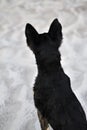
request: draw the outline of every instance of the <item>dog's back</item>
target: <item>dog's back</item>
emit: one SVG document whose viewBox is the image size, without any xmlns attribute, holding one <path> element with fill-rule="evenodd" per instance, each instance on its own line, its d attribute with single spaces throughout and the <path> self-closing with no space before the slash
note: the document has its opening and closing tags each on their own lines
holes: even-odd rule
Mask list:
<svg viewBox="0 0 87 130">
<path fill-rule="evenodd" d="M 34 95 L 35 105 L 37 108 L 41 113 L 48 121 L 54 130 L 58 130 L 58 127 L 60 130 L 60 127 L 64 129 L 62 130 L 75 130 L 73 129 L 80 130 L 87 130 L 86 119 L 85 114 L 81 106 L 81 105 L 72 91 L 70 87 L 70 80 L 68 76 L 64 74 L 64 73 L 61 67 L 58 72 L 59 73 L 55 73 L 55 75 L 49 75 L 49 79 L 48 76 L 47 74 L 47 76 L 43 75 L 43 74 L 37 77 L 34 88 Z"/>
<path fill-rule="evenodd" d="M 40 113 L 41 113 L 42 117 L 47 120 L 47 122 L 51 125 L 54 130 L 87 130 L 87 124 L 86 117 L 81 105 L 73 92 L 71 88 L 70 81 L 69 77 L 65 74 L 61 66 L 60 60 L 61 62 L 61 57 L 58 49 L 59 49 L 60 46 L 62 41 L 62 29 L 61 25 L 56 18 L 51 25 L 48 33 L 40 34 L 38 34 L 36 30 L 29 24 L 26 25 L 26 31 L 25 31 L 27 39 L 27 43 L 31 50 L 34 52 L 36 59 L 38 70 L 38 75 L 35 82 L 34 89 L 34 97 L 35 105 Z M 44 129 L 42 126 L 42 130 L 45 130 L 45 126 Z"/>
</svg>

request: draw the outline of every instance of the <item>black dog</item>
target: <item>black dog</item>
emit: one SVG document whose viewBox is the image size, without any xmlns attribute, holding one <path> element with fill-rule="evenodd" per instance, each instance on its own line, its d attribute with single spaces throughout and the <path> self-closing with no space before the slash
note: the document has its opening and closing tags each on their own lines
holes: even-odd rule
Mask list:
<svg viewBox="0 0 87 130">
<path fill-rule="evenodd" d="M 82 107 L 80 103 L 73 92 L 71 88 L 70 81 L 70 79 L 64 72 L 60 62 L 61 60 L 61 58 L 59 50 L 58 50 L 61 44 L 62 40 L 62 27 L 58 20 L 56 18 L 52 23 L 48 32 L 49 33 L 38 34 L 38 33 L 34 28 L 32 25 L 28 24 L 26 26 L 25 32 L 27 43 L 27 44 L 33 52 L 35 55 L 37 65 L 38 69 L 38 75 L 35 82 L 34 89 L 34 97 L 35 105 L 38 111 L 38 114 L 41 125 L 42 130 L 46 130 L 48 128 L 48 124 L 50 124 L 54 130 L 87 130 L 87 123 L 85 114 Z"/>
</svg>

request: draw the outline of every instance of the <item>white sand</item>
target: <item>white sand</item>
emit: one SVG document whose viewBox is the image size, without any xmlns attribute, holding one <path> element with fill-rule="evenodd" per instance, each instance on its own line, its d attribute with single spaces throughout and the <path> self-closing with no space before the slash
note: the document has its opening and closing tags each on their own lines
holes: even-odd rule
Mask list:
<svg viewBox="0 0 87 130">
<path fill-rule="evenodd" d="M 72 84 L 72 88 L 78 97 L 84 108 L 87 115 L 87 0 L 30 0 L 0 0 L 0 130 L 40 130 L 39 124 L 36 113 L 36 110 L 33 103 L 33 93 L 32 89 L 35 77 L 37 72 L 36 68 L 34 55 L 32 53 L 27 47 L 24 32 L 25 26 L 27 22 L 31 23 L 40 33 L 48 30 L 50 24 L 55 17 L 59 18 L 63 26 L 64 39 L 61 48 L 60 48 L 62 56 L 62 64 L 64 68 L 66 73 L 71 77 Z"/>
</svg>

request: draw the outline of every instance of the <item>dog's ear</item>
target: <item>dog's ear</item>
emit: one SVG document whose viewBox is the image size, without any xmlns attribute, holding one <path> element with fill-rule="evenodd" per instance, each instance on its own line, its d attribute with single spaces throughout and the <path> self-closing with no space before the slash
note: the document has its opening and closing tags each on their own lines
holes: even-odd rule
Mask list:
<svg viewBox="0 0 87 130">
<path fill-rule="evenodd" d="M 54 19 L 50 26 L 48 33 L 53 40 L 55 40 L 60 39 L 61 41 L 62 37 L 62 27 L 60 23 L 57 18 L 55 19 Z"/>
<path fill-rule="evenodd" d="M 31 24 L 27 23 L 25 29 L 25 35 L 27 39 L 27 44 L 29 45 L 31 43 L 35 43 L 37 41 L 38 37 L 38 33 L 35 29 Z"/>
</svg>

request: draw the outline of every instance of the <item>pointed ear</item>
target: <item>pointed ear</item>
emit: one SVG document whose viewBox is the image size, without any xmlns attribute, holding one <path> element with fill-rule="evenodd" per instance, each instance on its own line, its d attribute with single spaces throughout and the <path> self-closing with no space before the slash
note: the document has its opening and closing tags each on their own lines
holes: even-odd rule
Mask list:
<svg viewBox="0 0 87 130">
<path fill-rule="evenodd" d="M 31 24 L 27 23 L 25 29 L 25 37 L 26 35 L 28 46 L 31 42 L 32 43 L 36 42 L 38 37 L 38 33 L 35 29 Z M 29 44 L 29 42 L 30 42 L 30 43 Z"/>
<path fill-rule="evenodd" d="M 62 27 L 58 20 L 59 19 L 54 19 L 50 26 L 50 28 L 48 32 L 51 38 L 54 40 L 60 39 L 61 41 L 62 37 Z"/>
</svg>

